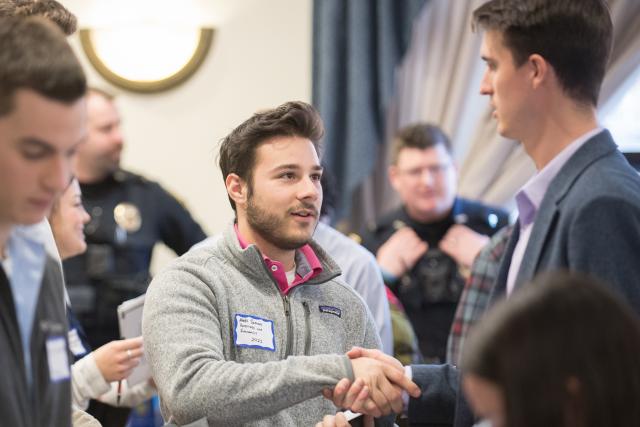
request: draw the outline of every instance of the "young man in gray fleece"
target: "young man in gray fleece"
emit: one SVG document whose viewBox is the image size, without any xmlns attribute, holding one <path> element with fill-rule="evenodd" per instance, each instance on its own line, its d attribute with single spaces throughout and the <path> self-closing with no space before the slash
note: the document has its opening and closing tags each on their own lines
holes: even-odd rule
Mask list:
<svg viewBox="0 0 640 427">
<path fill-rule="evenodd" d="M 354 346 L 380 348 L 380 341 L 371 315 L 360 297 L 339 278 L 340 269 L 311 238 L 317 223 L 322 197 L 319 140 L 323 133 L 322 121 L 312 106 L 301 102 L 289 102 L 275 109 L 258 113 L 233 130 L 223 141 L 220 148 L 220 165 L 231 204 L 236 213 L 236 220 L 211 242 L 182 256 L 153 280 L 148 290 L 143 321 L 145 349 L 161 399 L 163 416 L 169 421 L 181 425 L 203 420 L 197 425 L 310 426 L 337 409 L 320 395 L 323 389 L 332 388 L 344 377 L 361 383 L 363 405 L 377 403 L 396 412 L 402 411 L 401 388 L 417 396 L 420 390 L 397 367 L 368 358 L 349 360 L 345 353 Z"/>
</svg>

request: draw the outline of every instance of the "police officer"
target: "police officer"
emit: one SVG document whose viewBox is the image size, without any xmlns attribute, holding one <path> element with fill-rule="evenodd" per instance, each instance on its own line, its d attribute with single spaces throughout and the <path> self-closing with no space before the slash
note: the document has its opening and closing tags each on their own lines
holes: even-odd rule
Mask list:
<svg viewBox="0 0 640 427">
<path fill-rule="evenodd" d="M 392 185 L 399 195 L 403 205 L 384 217 L 363 236 L 363 245 L 374 253 L 383 271 L 386 283 L 400 299 L 416 332 L 424 362 L 439 363 L 445 360 L 447 338 L 460 294 L 464 285 L 464 268 L 469 266 L 476 254 L 492 234 L 508 223 L 508 216 L 504 211 L 475 202 L 456 197 L 457 173 L 452 157 L 449 139 L 438 127 L 427 124 L 416 124 L 401 130 L 394 141 L 389 176 Z"/>
<path fill-rule="evenodd" d="M 89 133 L 87 141 L 79 147 L 76 166 L 77 177 L 81 185 L 85 207 L 92 218 L 85 228 L 87 251 L 83 254 L 64 261 L 64 267 L 69 293 L 74 309 L 85 328 L 91 346 L 96 348 L 119 337 L 116 309 L 121 302 L 144 293 L 150 280 L 149 268 L 154 245 L 161 241 L 181 255 L 193 245 L 206 237 L 201 227 L 194 220 L 184 206 L 158 184 L 132 173 L 119 168 L 123 140 L 120 128 L 120 117 L 114 103 L 113 96 L 101 90 L 89 89 L 87 102 Z"/>
</svg>

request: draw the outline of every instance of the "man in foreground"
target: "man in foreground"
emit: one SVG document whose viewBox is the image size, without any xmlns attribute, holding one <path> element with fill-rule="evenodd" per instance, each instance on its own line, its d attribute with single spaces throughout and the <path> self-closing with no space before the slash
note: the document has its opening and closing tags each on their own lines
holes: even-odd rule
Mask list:
<svg viewBox="0 0 640 427">
<path fill-rule="evenodd" d="M 306 103 L 291 102 L 274 109 L 256 114 L 235 129 L 224 139 L 220 148 L 220 164 L 230 202 L 236 213 L 236 220 L 214 241 L 183 256 L 154 278 L 147 293 L 143 322 L 145 349 L 162 401 L 163 416 L 170 422 L 184 424 L 204 419 L 211 425 L 232 425 L 289 426 L 312 425 L 325 415 L 335 413 L 336 408 L 319 394 L 324 387 L 333 387 L 342 378 L 357 379 L 356 384 L 366 385 L 373 402 L 387 412 L 401 411 L 400 388 L 408 389 L 416 397 L 420 392 L 401 370 L 369 358 L 351 360 L 344 354 L 354 345 L 379 349 L 380 342 L 373 319 L 359 296 L 338 278 L 339 268 L 311 238 L 317 223 L 322 201 L 321 168 L 318 153 L 323 127 L 317 112 Z"/>
</svg>

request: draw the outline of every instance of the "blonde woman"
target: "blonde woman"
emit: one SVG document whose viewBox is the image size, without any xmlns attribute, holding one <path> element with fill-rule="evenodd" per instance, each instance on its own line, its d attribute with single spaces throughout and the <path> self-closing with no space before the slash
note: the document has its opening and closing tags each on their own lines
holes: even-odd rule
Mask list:
<svg viewBox="0 0 640 427">
<path fill-rule="evenodd" d="M 134 367 L 137 366 L 143 354 L 142 337 L 111 341 L 92 352 L 82 328 L 67 304 L 69 324 L 69 345 L 76 362 L 72 365 L 72 392 L 73 404 L 80 409 L 86 409 L 91 398 L 116 406 L 134 406 L 150 398 L 156 392 L 151 380 L 128 389 L 125 381 Z M 59 253 L 62 260 L 84 252 L 86 248 L 83 230 L 90 217 L 82 205 L 80 188 L 77 180 L 74 179 L 53 207 L 49 219 Z M 118 384 L 121 380 L 120 398 L 118 398 Z"/>
</svg>

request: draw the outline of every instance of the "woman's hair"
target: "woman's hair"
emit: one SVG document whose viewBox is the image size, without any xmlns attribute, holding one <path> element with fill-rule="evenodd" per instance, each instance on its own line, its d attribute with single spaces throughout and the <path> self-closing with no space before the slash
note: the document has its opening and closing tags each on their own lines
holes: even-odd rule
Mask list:
<svg viewBox="0 0 640 427">
<path fill-rule="evenodd" d="M 524 289 L 497 306 L 474 329 L 465 348 L 462 365 L 464 373 L 476 375 L 497 385 L 504 395 L 507 426 L 527 427 L 554 426 L 640 426 L 640 322 L 634 313 L 602 284 L 587 276 L 574 273 L 554 273 L 540 276 Z"/>
<path fill-rule="evenodd" d="M 50 221 L 57 212 L 59 209 L 62 197 L 77 180 L 77 177 L 73 177 L 69 182 L 67 186 L 61 194 L 55 199 L 53 204 L 47 217 Z"/>
</svg>

